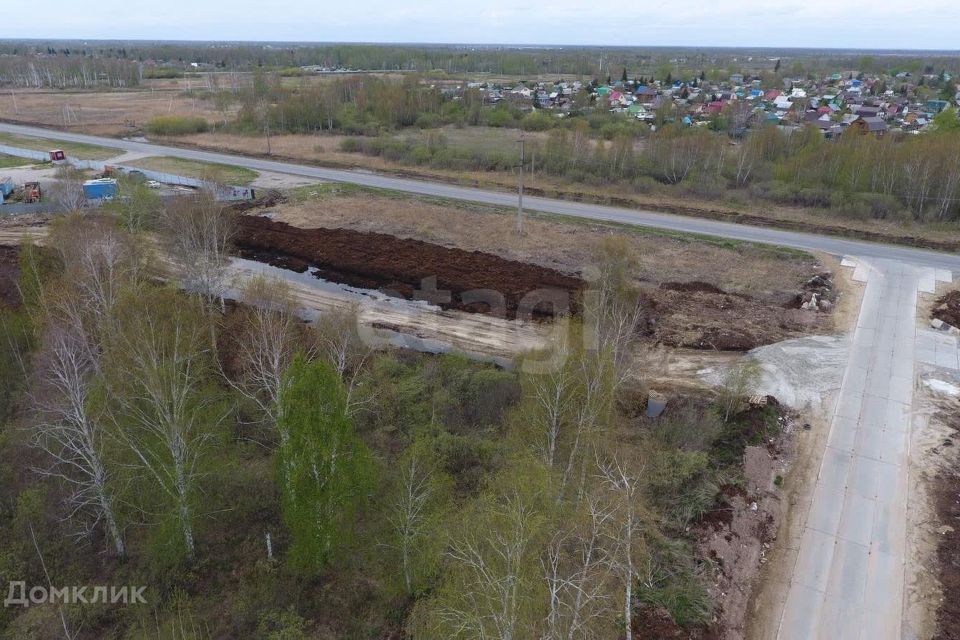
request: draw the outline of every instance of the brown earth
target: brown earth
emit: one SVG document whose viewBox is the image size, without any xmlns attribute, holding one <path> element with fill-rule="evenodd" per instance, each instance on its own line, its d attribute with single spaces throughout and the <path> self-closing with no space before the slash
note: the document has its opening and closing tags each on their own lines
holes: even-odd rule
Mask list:
<svg viewBox="0 0 960 640">
<path fill-rule="evenodd" d="M 960 290 L 956 290 L 949 292 L 936 301 L 932 314 L 934 318 L 939 319 L 948 324 L 955 327 L 960 327 Z"/>
<path fill-rule="evenodd" d="M 15 306 L 19 304 L 20 298 L 17 283 L 19 276 L 19 248 L 14 246 L 8 246 L 0 245 L 0 308 L 7 306 Z"/>
<path fill-rule="evenodd" d="M 719 630 L 712 627 L 706 627 L 684 628 L 677 624 L 667 610 L 661 607 L 643 607 L 634 613 L 631 624 L 635 640 L 718 640 L 723 637 Z"/>
<path fill-rule="evenodd" d="M 937 614 L 937 633 L 932 640 L 960 640 L 960 473 L 953 464 L 940 472 L 931 486 L 932 501 L 941 527 L 938 531 L 941 535 L 936 553 L 938 577 L 942 596 Z M 954 436 L 960 435 L 960 413 L 952 412 L 950 414 L 940 413 L 939 417 L 951 430 Z M 954 446 L 958 443 L 956 436 L 943 439 L 942 447 Z"/>
<path fill-rule="evenodd" d="M 584 283 L 578 278 L 536 265 L 509 260 L 487 253 L 450 248 L 416 240 L 399 238 L 390 235 L 342 229 L 300 229 L 262 217 L 239 216 L 236 244 L 241 256 L 301 272 L 314 267 L 319 277 L 352 286 L 384 290 L 406 298 L 430 300 L 442 307 L 475 312 L 491 312 L 488 303 L 471 301 L 464 293 L 479 290 L 491 290 L 503 296 L 504 310 L 498 314 L 513 320 L 524 297 L 539 289 L 557 290 L 574 305 Z M 552 309 L 540 305 L 532 309 L 535 316 L 545 317 L 553 315 Z M 422 286 L 427 279 L 435 279 L 435 283 Z"/>
<path fill-rule="evenodd" d="M 643 287 L 642 302 L 645 308 L 646 332 L 655 342 L 669 346 L 722 351 L 742 351 L 819 330 L 828 330 L 829 315 L 791 308 L 756 299 L 741 293 L 727 293 L 718 287 L 699 282 L 685 283 L 668 282 L 656 288 Z"/>
<path fill-rule="evenodd" d="M 384 197 L 334 185 L 299 194 L 289 201 L 274 193 L 266 193 L 262 201 L 244 204 L 241 209 L 268 213 L 271 220 L 314 234 L 324 234 L 316 229 L 347 230 L 357 238 L 391 237 L 391 247 L 429 247 L 454 250 L 453 255 L 492 255 L 515 265 L 526 264 L 555 273 L 576 274 L 594 261 L 598 247 L 612 237 L 623 238 L 635 263 L 634 279 L 641 288 L 645 315 L 641 330 L 651 342 L 703 350 L 740 351 L 807 333 L 832 331 L 830 315 L 795 309 L 809 283 L 826 269 L 811 256 L 743 245 L 733 246 L 559 221 L 529 218 L 525 236 L 516 236 L 513 217 L 488 208 L 436 204 L 416 199 Z M 271 241 L 255 248 L 266 253 L 258 256 L 245 247 L 247 256 L 263 258 L 276 266 L 305 271 L 312 258 L 284 250 L 275 252 Z M 363 285 L 381 287 L 392 284 L 379 277 Z M 419 269 L 419 256 L 408 260 Z M 494 282 L 494 288 L 502 291 L 502 283 Z M 335 273 L 326 278 L 342 281 Z M 410 287 L 399 291 L 409 297 Z M 370 270 L 363 263 L 357 269 Z"/>
</svg>

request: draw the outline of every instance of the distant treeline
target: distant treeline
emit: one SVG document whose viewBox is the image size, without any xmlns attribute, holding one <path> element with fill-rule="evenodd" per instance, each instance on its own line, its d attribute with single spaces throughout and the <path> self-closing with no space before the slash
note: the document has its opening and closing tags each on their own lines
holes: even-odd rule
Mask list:
<svg viewBox="0 0 960 640">
<path fill-rule="evenodd" d="M 932 52 L 925 54 L 875 55 L 854 51 L 743 49 L 604 47 L 525 47 L 470 45 L 393 45 L 359 44 L 231 43 L 95 42 L 47 41 L 0 43 L 0 54 L 90 55 L 100 57 L 118 57 L 135 61 L 155 60 L 183 66 L 195 62 L 217 69 L 250 70 L 257 68 L 280 69 L 305 66 L 319 66 L 335 69 L 380 70 L 428 72 L 440 71 L 450 74 L 484 73 L 514 76 L 559 75 L 603 78 L 619 75 L 625 68 L 631 76 L 638 73 L 649 74 L 672 69 L 675 74 L 684 70 L 757 73 L 771 70 L 781 61 L 783 73 L 792 75 L 829 74 L 840 71 L 857 70 L 869 73 L 901 71 L 934 73 L 944 69 L 956 76 L 960 66 L 957 57 Z"/>
</svg>

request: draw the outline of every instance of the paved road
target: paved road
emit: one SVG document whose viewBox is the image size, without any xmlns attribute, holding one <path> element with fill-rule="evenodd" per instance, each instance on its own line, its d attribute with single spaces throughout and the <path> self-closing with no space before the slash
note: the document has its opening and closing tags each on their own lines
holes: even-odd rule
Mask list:
<svg viewBox="0 0 960 640">
<path fill-rule="evenodd" d="M 668 214 L 537 197 L 525 197 L 524 206 L 532 210 L 577 217 L 779 245 L 801 249 L 825 251 L 837 255 L 854 255 L 960 271 L 960 256 L 919 249 L 858 241 L 826 236 L 714 221 Z M 0 131 L 24 135 L 113 147 L 123 151 L 237 165 L 255 170 L 289 174 L 322 180 L 351 183 L 365 186 L 508 207 L 516 206 L 516 196 L 512 193 L 463 187 L 420 180 L 391 177 L 360 170 L 339 170 L 218 153 L 78 134 L 12 124 L 0 123 Z"/>
<path fill-rule="evenodd" d="M 917 362 L 956 370 L 959 366 L 955 337 L 918 328 L 917 311 L 918 293 L 933 293 L 937 281 L 950 282 L 950 272 L 883 260 L 860 261 L 854 278 L 867 284 L 853 339 L 851 353 L 834 413 L 827 445 L 805 523 L 778 634 L 779 640 L 897 640 L 911 636 L 903 630 L 904 570 L 907 553 L 907 505 L 909 490 L 908 458 L 913 420 L 914 370 Z"/>
</svg>

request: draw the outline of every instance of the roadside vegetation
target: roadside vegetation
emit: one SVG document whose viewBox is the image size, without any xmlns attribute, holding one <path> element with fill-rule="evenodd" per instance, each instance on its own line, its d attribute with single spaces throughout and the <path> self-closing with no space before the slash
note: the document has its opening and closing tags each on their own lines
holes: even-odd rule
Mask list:
<svg viewBox="0 0 960 640">
<path fill-rule="evenodd" d="M 148 121 L 145 126 L 146 131 L 151 134 L 164 136 L 183 135 L 197 133 L 202 133 L 208 130 L 209 126 L 207 122 L 204 118 L 197 116 L 182 116 L 173 115 L 169 116 L 158 116 Z"/>
<path fill-rule="evenodd" d="M 20 167 L 33 164 L 33 161 L 19 157 L 0 154 L 0 168 Z"/>
<path fill-rule="evenodd" d="M 646 374 L 633 365 L 640 315 L 638 292 L 626 276 L 634 268 L 622 242 L 608 241 L 595 258 L 601 269 L 582 316 L 593 339 L 585 341 L 577 320 L 564 349 L 529 355 L 512 371 L 458 357 L 372 350 L 360 339 L 350 310 L 326 314 L 314 326 L 301 323 L 283 284 L 262 280 L 247 282 L 237 303 L 225 302 L 224 266 L 232 232 L 231 213 L 204 197 L 164 209 L 147 189 L 139 197 L 113 204 L 99 216 L 68 215 L 54 224 L 43 248 L 25 245 L 20 252 L 18 302 L 0 309 L 0 363 L 2 367 L 0 531 L 8 542 L 0 555 L 0 574 L 33 584 L 146 584 L 147 606 L 4 607 L 0 619 L 3 637 L 44 638 L 76 630 L 99 637 L 191 634 L 195 637 L 410 637 L 649 638 L 642 620 L 651 612 L 689 634 L 705 633 L 713 624 L 715 605 L 708 592 L 713 563 L 696 550 L 697 523 L 719 503 L 723 489 L 739 485 L 744 447 L 774 438 L 779 425 L 744 401 L 742 378 L 732 378 L 719 399 L 706 395 L 678 398 L 660 419 L 645 418 Z M 153 246 L 184 267 L 167 282 L 156 280 L 163 263 Z"/>
<path fill-rule="evenodd" d="M 239 166 L 216 163 L 209 163 L 173 157 L 157 156 L 139 158 L 124 163 L 125 165 L 135 167 L 189 177 L 204 179 L 220 184 L 241 185 L 248 184 L 257 178 L 259 174 L 255 171 Z"/>
</svg>

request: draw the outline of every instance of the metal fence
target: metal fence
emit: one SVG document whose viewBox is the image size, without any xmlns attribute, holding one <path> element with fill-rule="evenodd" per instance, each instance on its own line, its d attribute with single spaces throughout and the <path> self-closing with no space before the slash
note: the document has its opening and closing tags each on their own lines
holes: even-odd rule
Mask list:
<svg viewBox="0 0 960 640">
<path fill-rule="evenodd" d="M 75 168 L 82 170 L 92 170 L 102 172 L 108 166 L 127 174 L 134 172 L 143 175 L 146 179 L 168 184 L 208 190 L 215 194 L 216 199 L 222 201 L 236 201 L 249 200 L 255 198 L 255 190 L 250 187 L 217 184 L 190 177 L 146 169 L 138 167 L 92 160 L 83 160 L 67 157 L 65 161 Z M 34 203 L 29 205 L 5 204 L 0 207 L 0 214 L 21 215 L 28 213 L 49 213 L 59 211 L 61 208 L 51 203 Z M 26 158 L 39 161 L 49 161 L 49 153 L 5 145 L 0 145 L 0 154 Z"/>
</svg>

